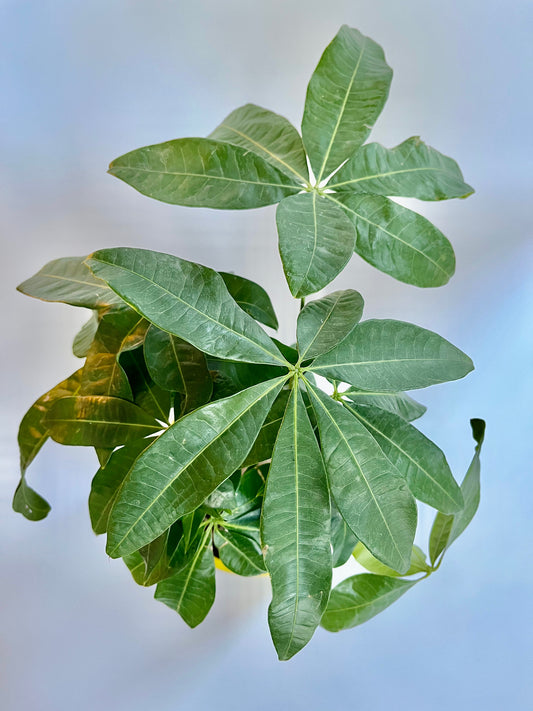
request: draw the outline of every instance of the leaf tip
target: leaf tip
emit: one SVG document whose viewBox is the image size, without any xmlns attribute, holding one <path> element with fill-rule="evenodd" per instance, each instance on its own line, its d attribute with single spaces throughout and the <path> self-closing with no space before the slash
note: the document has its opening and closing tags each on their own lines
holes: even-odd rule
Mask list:
<svg viewBox="0 0 533 711">
<path fill-rule="evenodd" d="M 472 430 L 472 435 L 477 444 L 480 448 L 484 440 L 485 431 L 486 423 L 483 419 L 477 418 L 470 419 L 470 423 Z"/>
</svg>

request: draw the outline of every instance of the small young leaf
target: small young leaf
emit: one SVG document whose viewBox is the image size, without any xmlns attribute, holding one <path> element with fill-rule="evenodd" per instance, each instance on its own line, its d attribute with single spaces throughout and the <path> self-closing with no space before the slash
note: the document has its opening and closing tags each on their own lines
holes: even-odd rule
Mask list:
<svg viewBox="0 0 533 711">
<path fill-rule="evenodd" d="M 355 535 L 383 563 L 403 574 L 409 569 L 411 550 L 416 528 L 417 511 L 415 502 L 404 479 L 386 458 L 375 440 L 358 420 L 340 404 L 315 388 L 307 387 L 317 417 L 322 451 L 327 471 L 330 490 L 339 510 Z"/>
<path fill-rule="evenodd" d="M 353 555 L 357 562 L 371 573 L 393 577 L 398 577 L 398 572 L 387 566 L 382 563 L 373 556 L 363 544 L 359 542 L 355 547 L 353 551 Z M 427 573 L 432 570 L 426 561 L 426 557 L 422 550 L 417 546 L 413 544 L 412 548 L 410 566 L 408 570 L 404 575 L 409 576 L 421 573 Z"/>
<path fill-rule="evenodd" d="M 212 269 L 166 254 L 133 248 L 117 248 L 96 252 L 88 260 L 92 270 L 102 278 L 136 310 L 161 329 L 180 337 L 204 352 L 217 357 L 240 361 L 284 365 L 285 361 L 269 337 L 251 317 L 240 309 L 228 291 L 221 276 Z"/>
<path fill-rule="evenodd" d="M 355 192 L 388 196 L 399 196 L 417 198 L 423 200 L 440 200 L 466 197 L 474 192 L 470 186 L 464 183 L 462 174 L 456 162 L 425 144 L 420 138 L 415 136 L 408 139 L 393 149 L 388 149 L 377 143 L 366 144 L 359 149 L 354 156 L 343 165 L 328 186 L 336 191 L 347 192 Z"/>
<path fill-rule="evenodd" d="M 299 194 L 283 200 L 277 208 L 276 219 L 279 236 L 279 248 L 284 270 L 291 292 L 297 299 L 320 290 L 339 274 L 351 258 L 355 243 L 355 230 L 351 221 L 340 207 L 313 191 Z"/>
<path fill-rule="evenodd" d="M 301 361 L 326 353 L 346 337 L 361 318 L 364 304 L 363 297 L 355 290 L 344 290 L 332 293 L 320 299 L 308 302 L 300 312 L 297 323 L 297 335 L 298 345 Z"/>
<path fill-rule="evenodd" d="M 290 178 L 261 157 L 249 150 L 228 143 L 202 138 L 183 138 L 134 150 L 116 159 L 110 164 L 109 173 L 122 180 L 146 196 L 168 203 L 196 207 L 206 207 L 222 209 L 243 209 L 256 208 L 276 203 L 287 196 L 299 192 L 302 184 L 294 178 Z"/>
<path fill-rule="evenodd" d="M 462 534 L 473 518 L 479 505 L 480 497 L 480 456 L 485 430 L 485 422 L 480 419 L 471 419 L 471 424 L 474 438 L 476 442 L 475 453 L 461 485 L 461 490 L 464 501 L 464 508 L 458 513 L 454 515 L 437 514 L 431 531 L 429 545 L 430 559 L 433 566 L 441 554 L 446 551 L 455 540 Z"/>
<path fill-rule="evenodd" d="M 194 627 L 201 623 L 210 610 L 215 598 L 215 571 L 213 554 L 210 537 L 212 532 L 208 528 L 198 549 L 186 567 L 157 585 L 154 597 L 176 611 L 190 627 Z"/>
<path fill-rule="evenodd" d="M 261 535 L 264 548 L 265 564 L 272 581 L 272 601 L 269 608 L 269 627 L 280 660 L 289 659 L 308 643 L 319 623 L 327 603 L 331 582 L 332 559 L 330 537 L 330 510 L 329 495 L 322 457 L 299 390 L 296 386 L 292 391 L 276 442 L 268 475 L 261 521 Z"/>
<path fill-rule="evenodd" d="M 142 438 L 159 431 L 162 427 L 151 416 L 132 403 L 115 397 L 97 396 L 74 396 L 63 398 L 54 402 L 45 417 L 45 423 L 52 438 L 61 444 L 77 445 L 110 448 L 123 444 L 131 440 Z"/>
<path fill-rule="evenodd" d="M 381 47 L 354 29 L 344 25 L 325 50 L 310 80 L 307 91 L 302 127 L 303 140 L 315 175 L 318 182 L 325 178 L 365 142 L 387 99 L 393 71 L 387 64 Z"/>
<path fill-rule="evenodd" d="M 427 408 L 423 405 L 404 393 L 371 392 L 351 388 L 342 392 L 343 398 L 348 400 L 355 405 L 364 405 L 368 404 L 397 415 L 406 421 L 410 422 L 419 418 L 426 412 Z"/>
<path fill-rule="evenodd" d="M 356 231 L 355 251 L 373 266 L 400 281 L 420 287 L 438 287 L 447 283 L 455 271 L 455 257 L 452 245 L 442 233 L 423 216 L 383 196 L 362 194 L 342 194 L 335 197 L 330 194 L 326 196 L 336 205 L 342 205 L 347 215 L 352 221 Z"/>
<path fill-rule="evenodd" d="M 414 580 L 410 581 L 392 577 L 369 574 L 360 574 L 349 578 L 343 581 L 332 590 L 327 608 L 320 625 L 330 632 L 335 632 L 354 627 L 365 622 L 381 612 L 393 603 L 418 582 Z"/>
<path fill-rule="evenodd" d="M 461 351 L 436 333 L 405 322 L 390 320 L 367 320 L 356 325 L 349 335 L 339 344 L 325 355 L 320 356 L 311 363 L 308 370 L 324 376 L 349 383 L 355 387 L 372 391 L 377 390 L 393 392 L 427 387 L 431 385 L 462 378 L 473 369 L 472 360 Z"/>
<path fill-rule="evenodd" d="M 119 296 L 112 291 L 106 283 L 92 274 L 90 270 L 84 262 L 85 257 L 69 257 L 54 260 L 48 263 L 32 277 L 18 285 L 17 290 L 29 296 L 52 302 L 62 302 L 75 306 L 91 308 L 102 308 L 124 304 Z"/>
<path fill-rule="evenodd" d="M 254 319 L 276 330 L 278 327 L 278 321 L 271 302 L 270 298 L 267 293 L 261 286 L 250 280 L 232 273 L 219 272 L 230 294 L 240 307 Z"/>
<path fill-rule="evenodd" d="M 259 156 L 296 182 L 307 183 L 309 177 L 305 152 L 301 138 L 297 131 L 287 119 L 273 112 L 252 104 L 246 104 L 230 113 L 216 129 L 210 134 L 209 138 L 239 146 L 248 150 Z"/>
<path fill-rule="evenodd" d="M 107 551 L 112 558 L 122 556 L 145 545 L 158 536 L 175 521 L 195 509 L 226 479 L 236 470 L 248 453 L 276 396 L 283 385 L 284 378 L 260 384 L 224 400 L 217 401 L 192 412 L 167 429 L 136 462 L 113 508 L 110 518 Z"/>
<path fill-rule="evenodd" d="M 454 478 L 443 453 L 438 447 L 413 426 L 394 414 L 380 410 L 368 405 L 351 406 L 345 403 L 346 407 L 358 418 L 376 440 L 386 456 L 405 478 L 412 493 L 419 500 L 445 513 L 455 513 L 461 510 L 464 504 L 460 488 Z"/>
</svg>

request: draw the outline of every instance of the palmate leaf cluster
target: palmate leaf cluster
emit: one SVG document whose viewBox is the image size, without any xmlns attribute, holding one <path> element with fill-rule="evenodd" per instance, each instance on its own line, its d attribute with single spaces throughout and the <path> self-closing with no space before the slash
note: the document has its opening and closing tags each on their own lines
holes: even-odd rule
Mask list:
<svg viewBox="0 0 533 711">
<path fill-rule="evenodd" d="M 155 595 L 193 627 L 206 617 L 215 598 L 215 564 L 241 576 L 268 574 L 272 583 L 269 626 L 280 659 L 289 659 L 308 642 L 319 625 L 334 631 L 358 625 L 378 613 L 439 566 L 445 551 L 470 522 L 479 503 L 479 456 L 485 423 L 474 419 L 475 456 L 461 487 L 455 480 L 442 451 L 412 424 L 426 409 L 405 392 L 464 377 L 474 367 L 469 357 L 436 333 L 402 321 L 363 319 L 363 297 L 350 288 L 306 302 L 303 298 L 327 285 L 344 267 L 354 249 L 369 262 L 398 279 L 420 286 L 439 286 L 454 272 L 453 250 L 444 236 L 423 218 L 387 198 L 398 195 L 437 200 L 470 194 L 455 162 L 412 138 L 391 150 L 364 142 L 386 99 L 391 75 L 380 47 L 356 31 L 344 26 L 324 53 L 308 87 L 301 136 L 284 118 L 253 105 L 238 108 L 207 138 L 180 139 L 134 151 L 111 163 L 111 172 L 151 197 L 178 204 L 233 209 L 257 207 L 278 202 L 277 221 L 281 257 L 291 293 L 302 300 L 294 345 L 283 344 L 264 331 L 279 324 L 265 289 L 250 280 L 158 252 L 129 248 L 101 249 L 88 257 L 56 259 L 17 288 L 30 296 L 91 309 L 91 318 L 74 339 L 73 354 L 85 360 L 81 368 L 34 403 L 20 425 L 21 476 L 13 507 L 32 521 L 46 517 L 51 507 L 26 483 L 26 470 L 46 440 L 95 448 L 100 464 L 91 486 L 89 509 L 94 532 L 107 535 L 107 553 L 124 560 L 138 584 L 155 587 Z M 438 510 L 429 543 L 429 560 L 415 544 L 417 500 Z M 332 571 L 352 556 L 370 572 L 351 577 L 332 589 Z M 332 394 L 321 389 L 319 376 L 329 382 Z"/>
</svg>

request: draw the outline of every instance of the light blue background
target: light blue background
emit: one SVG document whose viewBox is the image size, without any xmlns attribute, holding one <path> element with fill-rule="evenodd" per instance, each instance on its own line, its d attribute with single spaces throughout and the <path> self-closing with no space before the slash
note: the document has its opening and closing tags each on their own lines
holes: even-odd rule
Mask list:
<svg viewBox="0 0 533 711">
<path fill-rule="evenodd" d="M 3 314 L 0 480 L 1 600 L 0 678 L 6 711 L 182 709 L 334 709 L 338 708 L 420 710 L 531 708 L 532 575 L 531 571 L 533 294 L 531 101 L 533 6 L 530 1 L 454 0 L 445 3 L 416 0 L 241 1 L 100 0 L 0 1 L 0 194 L 3 278 L 0 283 Z M 472 356 L 478 368 L 467 379 L 417 394 L 430 408 L 420 427 L 442 446 L 459 480 L 472 456 L 469 417 L 484 417 L 489 421 L 482 468 L 483 496 L 479 513 L 438 572 L 378 618 L 357 629 L 334 636 L 319 630 L 311 644 L 290 663 L 277 663 L 266 626 L 267 582 L 219 575 L 217 603 L 205 623 L 193 632 L 146 591 L 135 586 L 122 564 L 105 558 L 103 541 L 92 535 L 85 503 L 96 464 L 93 453 L 48 444 L 30 470 L 30 481 L 54 506 L 48 520 L 33 524 L 10 511 L 11 496 L 18 480 L 17 423 L 34 399 L 79 366 L 69 351 L 72 337 L 86 316 L 65 306 L 45 304 L 20 296 L 13 288 L 51 259 L 118 245 L 142 246 L 169 252 L 256 279 L 273 293 L 284 339 L 292 339 L 296 309 L 281 275 L 272 209 L 235 213 L 181 208 L 150 201 L 105 173 L 109 160 L 135 147 L 186 135 L 206 135 L 232 108 L 251 101 L 280 112 L 299 125 L 307 81 L 321 53 L 342 22 L 356 27 L 382 44 L 395 73 L 389 102 L 371 137 L 391 146 L 414 134 L 457 159 L 477 193 L 466 201 L 412 205 L 442 228 L 457 249 L 456 277 L 443 289 L 424 291 L 394 282 L 355 257 L 331 288 L 360 288 L 366 300 L 366 315 L 404 319 L 438 331 Z M 423 512 L 420 542 L 426 538 L 431 516 Z"/>
</svg>

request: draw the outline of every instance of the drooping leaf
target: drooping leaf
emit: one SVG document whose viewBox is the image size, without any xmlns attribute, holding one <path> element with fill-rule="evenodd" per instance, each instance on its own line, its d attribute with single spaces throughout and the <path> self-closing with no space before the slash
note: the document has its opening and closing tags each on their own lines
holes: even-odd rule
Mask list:
<svg viewBox="0 0 533 711">
<path fill-rule="evenodd" d="M 392 577 L 370 574 L 361 574 L 348 578 L 343 581 L 332 590 L 327 608 L 320 625 L 329 631 L 334 632 L 354 627 L 367 621 L 384 610 L 416 584 L 417 580 L 404 580 Z"/>
<path fill-rule="evenodd" d="M 429 544 L 430 559 L 433 566 L 441 554 L 446 551 L 455 540 L 462 534 L 473 518 L 479 505 L 480 497 L 480 456 L 485 430 L 485 422 L 480 419 L 472 419 L 471 424 L 474 438 L 476 442 L 475 452 L 470 465 L 461 485 L 461 490 L 464 501 L 464 508 L 455 515 L 447 515 L 437 512 L 431 532 Z"/>
<path fill-rule="evenodd" d="M 306 184 L 309 179 L 305 152 L 301 138 L 297 131 L 287 119 L 273 112 L 252 104 L 246 104 L 230 113 L 216 129 L 210 134 L 209 138 L 230 143 L 248 150 L 260 156 L 266 161 L 288 176 L 294 181 Z"/>
<path fill-rule="evenodd" d="M 312 358 L 327 352 L 346 337 L 361 318 L 364 304 L 363 299 L 357 291 L 351 290 L 345 290 L 332 293 L 320 299 L 308 302 L 300 312 L 297 323 L 297 337 L 300 356 L 302 361 Z"/>
<path fill-rule="evenodd" d="M 261 532 L 266 566 L 272 581 L 272 601 L 269 608 L 269 627 L 279 658 L 283 660 L 290 658 L 309 642 L 326 607 L 331 583 L 330 505 L 325 472 L 320 451 L 299 390 L 296 386 L 292 391 L 276 442 L 268 475 L 261 520 Z"/>
<path fill-rule="evenodd" d="M 26 481 L 25 474 L 27 469 L 49 437 L 49 430 L 44 420 L 46 414 L 53 403 L 58 399 L 77 392 L 80 386 L 81 370 L 79 370 L 57 385 L 38 399 L 28 410 L 21 421 L 18 432 L 18 441 L 20 457 L 21 478 L 14 495 L 12 505 L 15 512 L 20 513 L 29 520 L 34 521 L 41 520 L 46 517 L 50 510 L 48 502 L 29 486 Z"/>
<path fill-rule="evenodd" d="M 445 513 L 456 513 L 462 509 L 464 503 L 460 488 L 453 476 L 443 452 L 417 429 L 394 414 L 380 410 L 369 405 L 351 406 L 345 403 L 346 407 L 358 418 L 376 440 L 384 453 L 391 462 L 406 479 L 410 490 L 417 499 Z"/>
<path fill-rule="evenodd" d="M 120 356 L 120 364 L 126 373 L 132 390 L 133 400 L 139 407 L 160 421 L 169 424 L 169 415 L 173 400 L 172 393 L 158 386 L 151 378 L 145 363 L 143 345 L 133 350 L 123 352 Z"/>
<path fill-rule="evenodd" d="M 358 542 L 357 538 L 349 527 L 339 511 L 333 499 L 331 505 L 331 538 L 333 561 L 333 567 L 339 567 L 348 561 L 354 549 Z"/>
<path fill-rule="evenodd" d="M 276 219 L 279 237 L 279 248 L 284 270 L 291 293 L 297 298 L 319 291 L 338 275 L 350 260 L 355 244 L 355 230 L 352 223 L 340 206 L 313 191 L 295 195 L 280 202 L 276 214 Z"/>
<path fill-rule="evenodd" d="M 423 405 L 404 393 L 371 392 L 350 388 L 342 393 L 343 398 L 348 400 L 355 405 L 362 405 L 369 404 L 397 415 L 408 422 L 418 419 L 426 412 L 427 408 Z"/>
<path fill-rule="evenodd" d="M 201 544 L 187 566 L 174 575 L 161 582 L 157 586 L 154 597 L 178 613 L 190 627 L 194 627 L 201 623 L 210 610 L 215 598 L 215 573 L 214 560 L 210 537 L 212 532 L 207 528 Z"/>
<path fill-rule="evenodd" d="M 359 421 L 339 403 L 315 388 L 307 387 L 317 417 L 322 451 L 328 476 L 330 490 L 339 510 L 355 535 L 379 560 L 401 573 L 408 571 L 417 518 L 416 504 L 404 479 L 384 455 L 376 441 Z"/>
<path fill-rule="evenodd" d="M 75 356 L 81 358 L 85 358 L 87 355 L 92 344 L 98 328 L 99 319 L 96 311 L 93 312 L 90 318 L 82 327 L 75 337 L 73 343 L 72 349 Z"/>
<path fill-rule="evenodd" d="M 182 138 L 134 150 L 116 159 L 110 164 L 109 173 L 122 180 L 146 196 L 168 203 L 196 207 L 206 207 L 222 209 L 243 209 L 256 208 L 276 203 L 301 189 L 300 181 L 289 177 L 261 157 L 247 149 L 219 141 L 201 138 Z"/>
<path fill-rule="evenodd" d="M 89 498 L 89 512 L 93 531 L 97 534 L 106 533 L 110 512 L 121 487 L 136 459 L 151 443 L 152 439 L 137 439 L 113 451 L 107 462 L 99 468 L 92 480 Z"/>
<path fill-rule="evenodd" d="M 354 29 L 344 25 L 325 50 L 308 84 L 302 127 L 303 140 L 315 175 L 319 182 L 334 170 L 366 140 L 386 101 L 393 72 L 387 64 L 381 47 Z"/>
<path fill-rule="evenodd" d="M 343 206 L 347 215 L 352 221 L 356 231 L 355 251 L 370 264 L 400 281 L 420 287 L 438 287 L 447 283 L 455 271 L 455 257 L 452 245 L 444 235 L 431 222 L 421 215 L 383 196 L 362 194 L 339 194 L 337 197 L 326 195 L 334 204 Z"/>
<path fill-rule="evenodd" d="M 281 388 L 285 379 L 275 379 L 252 387 L 229 398 L 211 403 L 189 414 L 167 429 L 136 462 L 113 508 L 110 519 L 107 551 L 112 558 L 122 556 L 145 545 L 158 536 L 179 518 L 195 509 L 227 478 L 236 470 L 248 453 L 276 396 Z"/>
<path fill-rule="evenodd" d="M 80 393 L 84 395 L 102 395 L 122 398 L 129 400 L 133 398 L 132 391 L 125 372 L 118 361 L 121 353 L 137 347 L 142 343 L 149 323 L 136 312 L 130 309 L 125 308 L 106 313 L 101 317 L 95 337 L 87 355 L 87 359 L 83 369 Z"/>
<path fill-rule="evenodd" d="M 162 427 L 151 416 L 132 403 L 115 397 L 97 396 L 74 396 L 63 398 L 54 402 L 45 416 L 45 423 L 52 438 L 61 444 L 77 445 L 110 448 L 123 444 L 131 440 L 142 438 L 158 432 Z"/>
<path fill-rule="evenodd" d="M 185 414 L 208 402 L 213 390 L 213 382 L 209 372 L 204 354 L 195 347 L 178 337 L 151 325 L 146 335 L 144 346 L 144 353 L 149 373 L 153 379 L 160 387 L 170 391 L 179 392 L 184 396 L 181 400 L 181 414 Z"/>
<path fill-rule="evenodd" d="M 230 570 L 235 573 L 242 576 L 252 576 L 264 574 L 265 570 L 259 537 L 255 539 L 249 535 L 244 535 L 238 531 L 218 527 L 215 532 L 214 541 L 218 551 L 218 555 L 223 564 Z"/>
<path fill-rule="evenodd" d="M 20 284 L 16 289 L 29 296 L 46 301 L 66 303 L 75 306 L 91 308 L 102 308 L 121 305 L 122 301 L 118 295 L 111 290 L 107 284 L 93 274 L 84 262 L 85 257 L 68 257 L 51 261 L 32 277 Z"/>
<path fill-rule="evenodd" d="M 372 573 L 394 577 L 398 577 L 398 572 L 385 565 L 375 558 L 360 541 L 355 547 L 352 554 L 359 564 Z M 432 571 L 426 561 L 426 557 L 422 550 L 417 546 L 413 544 L 411 555 L 410 567 L 404 575 L 409 576 L 421 573 L 428 573 Z"/>
<path fill-rule="evenodd" d="M 462 378 L 474 368 L 469 357 L 438 334 L 409 323 L 399 321 L 374 319 L 360 322 L 343 341 L 330 351 L 314 360 L 309 367 L 312 372 L 348 383 L 363 390 L 393 392 L 415 389 Z"/>
<path fill-rule="evenodd" d="M 407 139 L 393 149 L 388 149 L 377 143 L 372 143 L 362 146 L 351 159 L 347 161 L 335 175 L 328 187 L 341 192 L 355 192 L 388 196 L 399 196 L 415 198 L 423 200 L 440 200 L 466 197 L 474 192 L 472 187 L 464 183 L 460 168 L 455 161 L 425 144 L 418 136 Z"/>
<path fill-rule="evenodd" d="M 130 248 L 117 248 L 96 252 L 88 260 L 92 270 L 122 296 L 124 300 L 151 322 L 161 329 L 178 336 L 205 352 L 217 357 L 240 361 L 284 365 L 285 361 L 269 337 L 251 317 L 239 308 L 229 293 L 221 276 L 212 269 L 162 253 Z"/>
<path fill-rule="evenodd" d="M 243 277 L 231 273 L 223 272 L 219 272 L 230 294 L 240 307 L 254 319 L 274 329 L 278 329 L 278 321 L 273 307 L 270 298 L 267 293 L 261 286 L 254 282 Z"/>
</svg>

